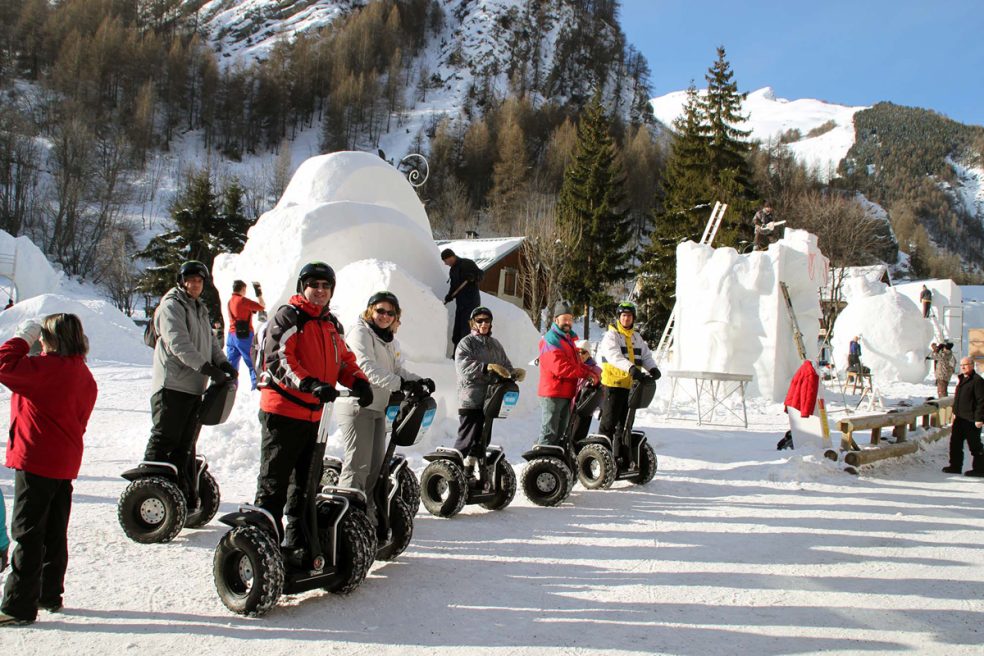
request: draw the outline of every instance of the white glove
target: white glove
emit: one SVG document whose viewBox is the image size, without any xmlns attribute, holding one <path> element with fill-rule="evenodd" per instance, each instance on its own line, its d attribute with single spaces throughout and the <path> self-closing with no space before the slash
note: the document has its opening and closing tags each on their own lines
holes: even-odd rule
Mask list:
<svg viewBox="0 0 984 656">
<path fill-rule="evenodd" d="M 42 327 L 40 323 L 33 319 L 29 319 L 20 323 L 16 331 L 14 336 L 24 339 L 27 343 L 29 347 L 34 345 L 40 337 L 42 331 Z"/>
</svg>

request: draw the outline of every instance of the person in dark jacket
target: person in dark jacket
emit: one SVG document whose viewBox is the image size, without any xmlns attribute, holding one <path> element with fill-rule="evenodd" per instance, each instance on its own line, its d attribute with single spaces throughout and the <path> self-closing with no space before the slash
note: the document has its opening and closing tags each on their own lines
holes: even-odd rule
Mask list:
<svg viewBox="0 0 984 656">
<path fill-rule="evenodd" d="M 210 277 L 208 269 L 202 262 L 192 260 L 181 264 L 177 285 L 166 293 L 154 314 L 154 326 L 159 337 L 155 345 L 151 389 L 152 430 L 144 455 L 144 461 L 172 463 L 179 470 L 178 484 L 190 509 L 198 507 L 199 499 L 191 494 L 192 482 L 197 475 L 196 456 L 197 419 L 208 380 L 224 381 L 238 376 L 237 370 L 231 366 L 212 332 L 208 310 L 201 296 Z"/>
<path fill-rule="evenodd" d="M 26 624 L 36 620 L 39 607 L 55 613 L 62 608 L 65 576 L 68 559 L 67 532 L 72 500 L 73 481 L 78 475 L 83 453 L 83 436 L 97 397 L 97 385 L 85 362 L 89 346 L 80 321 L 74 314 L 52 314 L 39 323 L 29 320 L 21 324 L 14 337 L 0 346 L 0 382 L 11 390 L 11 418 L 5 465 L 15 470 L 11 533 L 17 543 L 12 555 L 0 610 L 0 624 Z M 40 339 L 42 349 L 41 356 L 28 357 L 29 349 Z"/>
<path fill-rule="evenodd" d="M 450 268 L 449 277 L 449 291 L 444 300 L 446 305 L 454 299 L 456 306 L 452 341 L 455 348 L 463 337 L 470 332 L 470 322 L 471 312 L 481 304 L 479 284 L 484 274 L 473 260 L 459 257 L 450 249 L 444 249 L 441 253 L 441 259 Z"/>
<path fill-rule="evenodd" d="M 923 311 L 923 318 L 929 318 L 932 305 L 932 293 L 925 284 L 924 284 L 920 293 L 920 299 Z"/>
<path fill-rule="evenodd" d="M 963 447 L 966 442 L 973 457 L 972 468 L 964 473 L 968 476 L 984 477 L 984 446 L 981 439 L 981 431 L 984 426 L 984 379 L 975 371 L 972 358 L 965 357 L 960 360 L 960 372 L 954 396 L 954 418 L 951 433 L 949 449 L 949 465 L 943 468 L 943 473 L 961 473 L 963 465 Z"/>
<path fill-rule="evenodd" d="M 246 365 L 250 375 L 252 389 L 256 389 L 256 373 L 251 353 L 253 345 L 254 333 L 252 319 L 252 314 L 265 310 L 265 304 L 259 283 L 253 282 L 253 288 L 258 300 L 254 301 L 245 296 L 247 285 L 243 280 L 234 280 L 232 295 L 227 305 L 229 317 L 229 330 L 226 340 L 226 356 L 233 368 L 238 370 L 241 358 Z"/>
<path fill-rule="evenodd" d="M 336 282 L 334 270 L 324 262 L 313 262 L 304 266 L 299 273 L 296 294 L 273 315 L 264 334 L 263 357 L 266 366 L 259 383 L 261 436 L 260 463 L 255 504 L 270 513 L 277 522 L 279 537 L 285 539 L 286 550 L 303 548 L 302 538 L 296 524 L 306 504 L 304 492 L 315 448 L 324 404 L 334 402 L 338 395 L 335 385 L 340 382 L 354 392 L 361 407 L 369 406 L 374 401 L 370 384 L 343 340 L 339 324 L 328 308 Z M 283 526 L 283 515 L 287 514 L 286 532 Z"/>
<path fill-rule="evenodd" d="M 492 336 L 492 311 L 485 307 L 479 307 L 472 311 L 470 320 L 471 332 L 460 340 L 455 352 L 459 397 L 459 416 L 460 420 L 458 434 L 454 447 L 464 455 L 466 476 L 472 474 L 480 456 L 484 455 L 481 437 L 485 422 L 484 405 L 488 388 L 498 378 L 513 379 L 521 382 L 525 377 L 525 370 L 513 367 L 500 342 Z"/>
</svg>

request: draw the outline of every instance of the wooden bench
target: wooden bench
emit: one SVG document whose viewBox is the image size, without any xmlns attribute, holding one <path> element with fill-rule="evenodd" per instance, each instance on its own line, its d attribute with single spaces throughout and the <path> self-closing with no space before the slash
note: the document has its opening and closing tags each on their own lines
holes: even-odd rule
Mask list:
<svg viewBox="0 0 984 656">
<path fill-rule="evenodd" d="M 895 409 L 885 413 L 847 417 L 839 421 L 839 429 L 842 433 L 841 450 L 846 452 L 844 459 L 849 466 L 855 467 L 884 459 L 916 452 L 920 441 L 928 443 L 949 435 L 952 418 L 953 397 L 945 397 L 913 407 Z M 855 440 L 855 432 L 870 431 L 870 446 L 862 449 Z M 893 442 L 882 442 L 882 430 L 891 427 Z M 915 441 L 909 441 L 909 433 L 921 428 L 925 432 Z"/>
</svg>

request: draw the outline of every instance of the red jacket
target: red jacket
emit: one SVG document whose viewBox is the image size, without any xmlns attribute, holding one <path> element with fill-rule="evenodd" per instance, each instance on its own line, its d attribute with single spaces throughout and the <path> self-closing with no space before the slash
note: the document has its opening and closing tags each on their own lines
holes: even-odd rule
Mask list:
<svg viewBox="0 0 984 656">
<path fill-rule="evenodd" d="M 592 377 L 597 380 L 599 373 L 598 368 L 581 362 L 575 343 L 578 336 L 574 333 L 565 334 L 553 323 L 549 331 L 541 338 L 539 346 L 539 360 L 540 376 L 538 390 L 538 396 L 545 397 L 572 399 L 576 393 L 579 379 Z"/>
<path fill-rule="evenodd" d="M 815 408 L 818 394 L 819 378 L 811 362 L 805 360 L 792 379 L 784 404 L 787 408 L 792 406 L 798 410 L 803 418 L 811 416 Z"/>
<path fill-rule="evenodd" d="M 230 319 L 229 324 L 229 333 L 235 333 L 235 325 L 236 321 L 249 321 L 249 332 L 253 334 L 252 314 L 264 310 L 264 306 L 255 301 L 247 298 L 243 295 L 234 293 L 228 303 L 228 310 Z"/>
<path fill-rule="evenodd" d="M 265 370 L 260 384 L 261 390 L 260 409 L 266 412 L 309 421 L 319 421 L 322 413 L 319 400 L 314 395 L 298 390 L 302 380 L 310 377 L 334 385 L 340 382 L 350 388 L 356 378 L 368 380 L 357 364 L 355 355 L 348 349 L 330 312 L 307 301 L 303 295 L 297 294 L 290 299 L 289 304 L 280 307 L 267 326 L 263 342 L 263 355 Z M 306 404 L 319 405 L 317 410 L 300 405 L 275 389 L 274 385 Z"/>
<path fill-rule="evenodd" d="M 83 436 L 97 397 L 97 385 L 82 356 L 67 357 L 45 354 L 28 358 L 29 345 L 22 338 L 12 338 L 0 346 L 0 382 L 11 390 L 11 415 L 6 457 L 6 467 L 53 479 L 75 479 L 78 475 L 83 453 Z"/>
</svg>

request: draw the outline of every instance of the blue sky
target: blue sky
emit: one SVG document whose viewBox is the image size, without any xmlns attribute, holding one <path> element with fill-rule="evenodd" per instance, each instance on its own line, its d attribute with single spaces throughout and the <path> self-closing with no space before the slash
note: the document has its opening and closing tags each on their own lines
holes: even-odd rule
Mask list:
<svg viewBox="0 0 984 656">
<path fill-rule="evenodd" d="M 815 98 L 846 105 L 868 105 L 881 101 L 932 109 L 964 123 L 984 124 L 984 1 L 976 0 L 828 0 L 775 2 L 771 0 L 621 0 L 620 22 L 629 42 L 645 55 L 652 71 L 651 80 L 654 97 L 687 87 L 692 78 L 699 88 L 705 85 L 703 75 L 716 56 L 715 47 L 724 44 L 741 91 L 748 91 L 771 85 L 780 98 Z"/>
</svg>

